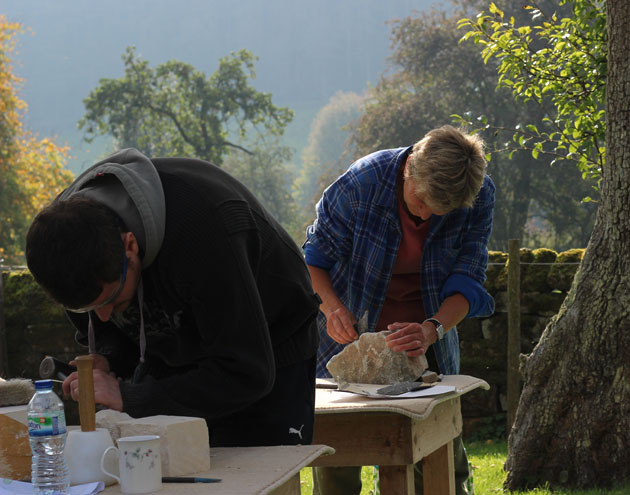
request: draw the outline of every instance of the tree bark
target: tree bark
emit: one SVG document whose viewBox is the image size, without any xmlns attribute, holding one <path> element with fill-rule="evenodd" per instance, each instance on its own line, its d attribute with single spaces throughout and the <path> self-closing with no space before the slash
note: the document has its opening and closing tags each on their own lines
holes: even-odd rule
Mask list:
<svg viewBox="0 0 630 495">
<path fill-rule="evenodd" d="M 626 0 L 607 0 L 607 16 L 609 43 L 606 115 L 607 119 L 607 161 L 603 172 L 601 201 L 595 226 L 580 269 L 576 274 L 573 285 L 557 316 L 552 319 L 525 365 L 524 385 L 514 426 L 510 433 L 505 488 L 513 490 L 549 483 L 551 487 L 585 488 L 608 487 L 630 481 L 630 132 L 630 36 L 630 2 Z"/>
</svg>

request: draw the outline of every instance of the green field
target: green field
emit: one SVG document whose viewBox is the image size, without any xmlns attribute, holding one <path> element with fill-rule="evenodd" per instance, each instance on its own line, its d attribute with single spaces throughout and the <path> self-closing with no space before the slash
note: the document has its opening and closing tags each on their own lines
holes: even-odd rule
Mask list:
<svg viewBox="0 0 630 495">
<path fill-rule="evenodd" d="M 505 479 L 505 474 L 503 467 L 507 454 L 507 441 L 491 441 L 481 442 L 465 443 L 469 459 L 473 467 L 474 495 L 490 495 L 503 494 L 503 483 Z M 540 488 L 524 492 L 512 492 L 513 495 L 630 495 L 630 485 L 613 490 L 599 491 L 588 490 L 584 491 L 554 491 L 544 488 Z M 363 487 L 361 495 L 375 495 L 374 486 L 374 467 L 364 467 L 362 471 Z M 312 481 L 311 468 L 306 468 L 301 471 L 301 495 L 312 495 Z"/>
</svg>

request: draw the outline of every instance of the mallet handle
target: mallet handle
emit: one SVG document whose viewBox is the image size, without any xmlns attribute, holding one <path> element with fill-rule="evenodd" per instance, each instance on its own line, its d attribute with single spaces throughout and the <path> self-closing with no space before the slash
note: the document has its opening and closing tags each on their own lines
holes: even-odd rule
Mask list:
<svg viewBox="0 0 630 495">
<path fill-rule="evenodd" d="M 81 427 L 81 431 L 95 431 L 95 402 L 94 393 L 93 370 L 93 357 L 89 355 L 79 356 L 75 359 L 78 371 L 79 391 L 79 410 Z"/>
</svg>

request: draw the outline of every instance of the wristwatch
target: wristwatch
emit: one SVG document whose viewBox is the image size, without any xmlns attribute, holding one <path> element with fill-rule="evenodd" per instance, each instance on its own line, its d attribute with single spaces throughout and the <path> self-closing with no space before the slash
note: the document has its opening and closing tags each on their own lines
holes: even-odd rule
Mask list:
<svg viewBox="0 0 630 495">
<path fill-rule="evenodd" d="M 437 334 L 438 340 L 442 340 L 444 336 L 444 328 L 443 326 L 437 319 L 433 318 L 428 318 L 423 322 L 428 322 L 432 323 L 435 327 L 436 332 Z"/>
</svg>

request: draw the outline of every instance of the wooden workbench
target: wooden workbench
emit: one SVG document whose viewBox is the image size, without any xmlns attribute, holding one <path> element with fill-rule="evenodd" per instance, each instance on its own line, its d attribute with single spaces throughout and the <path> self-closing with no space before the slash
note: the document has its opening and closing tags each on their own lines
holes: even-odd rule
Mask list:
<svg viewBox="0 0 630 495">
<path fill-rule="evenodd" d="M 341 391 L 318 388 L 316 392 L 316 407 L 314 443 L 329 445 L 335 449 L 336 454 L 314 459 L 310 466 L 379 466 L 380 491 L 382 495 L 414 494 L 413 464 L 423 459 L 424 493 L 434 495 L 451 495 L 455 493 L 454 489 L 453 439 L 462 432 L 460 400 L 461 395 L 477 388 L 489 389 L 489 385 L 481 379 L 463 375 L 445 376 L 440 384 L 455 386 L 455 391 L 434 397 L 405 399 L 374 399 Z"/>
<path fill-rule="evenodd" d="M 208 472 L 196 473 L 192 476 L 219 478 L 221 483 L 194 483 L 188 484 L 164 483 L 162 490 L 156 493 L 160 495 L 211 495 L 215 494 L 228 495 L 300 495 L 300 470 L 322 455 L 332 454 L 334 450 L 326 445 L 306 445 L 304 446 L 243 447 L 231 448 L 211 448 L 211 468 Z M 120 484 L 116 484 L 106 488 L 103 494 L 121 494 Z"/>
</svg>

